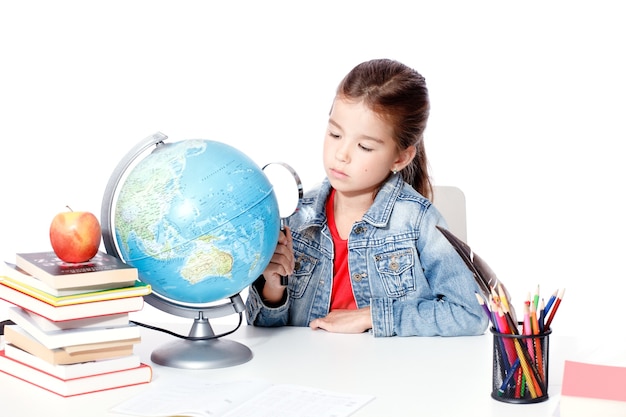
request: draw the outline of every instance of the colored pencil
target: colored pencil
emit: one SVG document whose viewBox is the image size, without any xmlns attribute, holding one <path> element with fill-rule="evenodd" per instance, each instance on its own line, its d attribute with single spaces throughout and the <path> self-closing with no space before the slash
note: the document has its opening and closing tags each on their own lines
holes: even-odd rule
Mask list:
<svg viewBox="0 0 626 417">
<path fill-rule="evenodd" d="M 546 306 L 542 297 L 541 301 L 541 305 L 539 308 L 539 333 L 543 333 L 544 324 L 546 320 Z"/>
<path fill-rule="evenodd" d="M 520 363 L 519 358 L 517 358 L 507 373 L 507 374 L 502 383 L 500 388 L 499 388 L 498 393 L 501 397 L 503 395 L 513 379 L 514 375 L 516 375 L 519 368 Z"/>
<path fill-rule="evenodd" d="M 481 295 L 477 292 L 475 292 L 475 295 L 479 304 L 480 304 L 488 318 L 493 322 L 492 318 L 492 314 L 490 309 L 489 308 L 486 304 L 485 301 Z"/>
<path fill-rule="evenodd" d="M 554 292 L 550 297 L 548 300 L 548 301 L 545 306 L 545 314 L 547 315 L 549 312 L 551 308 L 557 297 L 559 289 L 558 291 L 558 289 L 554 291 Z"/>
<path fill-rule="evenodd" d="M 554 307 L 551 310 L 547 320 L 544 326 L 544 331 L 550 328 L 550 325 L 553 320 L 556 313 L 559 307 L 561 302 L 564 295 L 565 290 L 564 288 L 559 291 L 559 292 L 554 303 Z"/>
<path fill-rule="evenodd" d="M 533 311 L 534 309 L 535 313 L 538 309 L 539 299 L 540 290 L 539 289 L 539 285 L 537 285 L 537 287 L 536 291 L 534 295 L 532 307 L 531 311 Z"/>
<path fill-rule="evenodd" d="M 542 338 L 533 338 L 534 354 L 534 358 L 537 369 L 539 374 L 539 378 L 543 381 L 545 381 L 543 369 L 542 341 Z M 531 320 L 532 334 L 534 335 L 538 335 L 541 333 L 536 311 L 531 311 L 530 316 Z"/>
<path fill-rule="evenodd" d="M 502 305 L 504 314 L 509 325 L 509 332 L 513 334 L 520 334 L 518 329 L 514 311 L 511 306 L 504 290 L 504 289 L 501 283 L 498 288 L 498 292 L 500 301 Z"/>
</svg>

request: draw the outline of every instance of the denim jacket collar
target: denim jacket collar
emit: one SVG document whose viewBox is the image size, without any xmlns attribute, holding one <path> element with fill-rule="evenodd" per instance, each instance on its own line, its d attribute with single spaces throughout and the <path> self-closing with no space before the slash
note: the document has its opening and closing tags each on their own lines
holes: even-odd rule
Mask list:
<svg viewBox="0 0 626 417">
<path fill-rule="evenodd" d="M 398 197 L 403 187 L 403 177 L 398 173 L 392 175 L 384 182 L 375 199 L 372 205 L 365 214 L 362 220 L 367 222 L 376 227 L 384 227 L 388 224 L 394 204 Z M 315 196 L 309 200 L 305 199 L 304 204 L 314 204 L 313 211 L 316 215 L 310 218 L 301 225 L 301 230 L 311 227 L 322 227 L 326 220 L 326 214 L 325 205 L 331 190 L 330 181 L 326 178 L 321 184 Z"/>
</svg>

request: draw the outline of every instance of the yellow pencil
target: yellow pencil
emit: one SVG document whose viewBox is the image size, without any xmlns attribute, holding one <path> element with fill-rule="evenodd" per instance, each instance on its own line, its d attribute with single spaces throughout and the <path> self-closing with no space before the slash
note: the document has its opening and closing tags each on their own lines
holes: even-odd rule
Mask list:
<svg viewBox="0 0 626 417">
<path fill-rule="evenodd" d="M 531 395 L 531 399 L 543 395 L 539 386 L 539 391 L 537 391 L 536 380 L 532 377 L 526 357 L 523 353 L 520 341 L 518 339 L 514 339 L 515 348 L 517 352 L 523 374 L 527 382 L 527 386 Z"/>
</svg>

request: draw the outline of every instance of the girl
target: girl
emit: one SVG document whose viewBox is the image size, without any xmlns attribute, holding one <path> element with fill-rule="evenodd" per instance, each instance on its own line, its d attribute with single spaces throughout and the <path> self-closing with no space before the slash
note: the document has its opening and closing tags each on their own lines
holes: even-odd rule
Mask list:
<svg viewBox="0 0 626 417">
<path fill-rule="evenodd" d="M 374 336 L 436 336 L 481 335 L 487 327 L 487 318 L 473 294 L 478 289 L 471 272 L 435 225 L 445 225 L 445 221 L 430 201 L 432 190 L 423 140 L 430 107 L 425 80 L 419 73 L 397 61 L 381 59 L 362 63 L 349 72 L 339 85 L 331 110 L 323 150 L 323 160 L 326 178 L 317 188 L 306 193 L 297 212 L 288 219 L 286 233 L 280 236 L 274 256 L 261 277 L 251 286 L 246 306 L 248 323 L 260 326 L 307 326 L 332 332 L 358 333 L 370 330 Z M 289 275 L 288 288 L 280 284 L 280 275 Z"/>
</svg>

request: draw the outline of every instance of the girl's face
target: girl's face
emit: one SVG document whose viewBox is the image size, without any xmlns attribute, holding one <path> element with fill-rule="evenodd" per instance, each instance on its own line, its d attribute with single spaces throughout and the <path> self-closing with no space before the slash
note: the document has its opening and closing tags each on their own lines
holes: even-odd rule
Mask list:
<svg viewBox="0 0 626 417">
<path fill-rule="evenodd" d="M 393 139 L 393 130 L 391 126 L 370 109 L 361 101 L 354 101 L 336 97 L 329 119 L 323 150 L 323 156 L 325 172 L 333 188 L 347 196 L 354 196 L 366 194 L 373 195 L 391 171 L 403 169 L 411 160 L 415 153 L 415 148 L 411 147 L 403 151 L 399 151 Z"/>
</svg>

